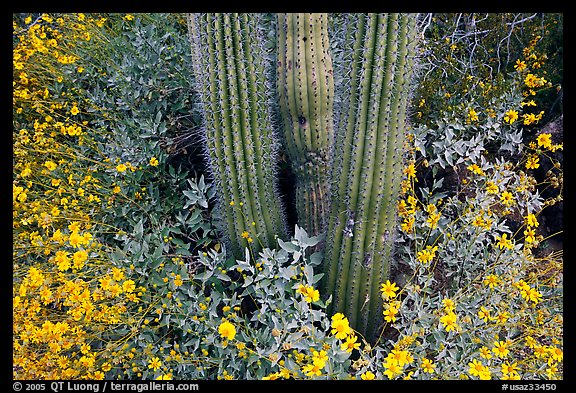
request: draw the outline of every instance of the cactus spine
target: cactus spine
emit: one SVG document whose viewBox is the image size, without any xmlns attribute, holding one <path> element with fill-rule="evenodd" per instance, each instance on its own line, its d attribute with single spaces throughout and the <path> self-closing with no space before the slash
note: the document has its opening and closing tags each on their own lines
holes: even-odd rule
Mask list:
<svg viewBox="0 0 576 393">
<path fill-rule="evenodd" d="M 276 187 L 275 169 L 276 155 L 276 144 L 273 133 L 270 88 L 267 84 L 265 65 L 266 50 L 258 26 L 260 16 L 256 14 L 187 14 L 187 20 L 192 48 L 193 66 L 202 108 L 204 135 L 213 179 L 218 191 L 220 215 L 222 219 L 221 228 L 234 255 L 243 257 L 248 241 L 242 234 L 245 230 L 253 240 L 253 251 L 264 247 L 275 247 L 277 243 L 275 237 L 285 235 L 282 210 Z"/>
<path fill-rule="evenodd" d="M 296 179 L 296 206 L 299 224 L 310 234 L 317 235 L 325 230 L 325 221 L 328 214 L 328 197 L 329 151 L 333 142 L 333 119 L 334 83 L 332 61 L 329 51 L 328 26 L 328 14 L 320 14 L 282 13 L 277 15 L 277 89 L 287 151 Z"/>
<path fill-rule="evenodd" d="M 346 77 L 339 92 L 339 113 L 335 136 L 331 212 L 328 224 L 325 254 L 325 295 L 333 294 L 332 313 L 343 312 L 349 319 L 352 327 L 365 334 L 367 339 L 372 340 L 378 338 L 378 329 L 382 322 L 383 303 L 379 289 L 388 276 L 396 222 L 396 203 L 401 181 L 406 109 L 413 66 L 416 16 L 412 14 L 349 14 L 347 18 L 340 73 Z"/>
</svg>

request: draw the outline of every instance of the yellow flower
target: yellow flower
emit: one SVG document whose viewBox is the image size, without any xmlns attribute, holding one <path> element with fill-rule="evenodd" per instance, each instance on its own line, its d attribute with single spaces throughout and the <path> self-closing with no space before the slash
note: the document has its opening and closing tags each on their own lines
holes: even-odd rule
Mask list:
<svg viewBox="0 0 576 393">
<path fill-rule="evenodd" d="M 456 319 L 457 321 L 457 316 L 454 312 L 450 312 L 440 318 L 440 321 L 444 326 L 447 332 L 449 332 L 452 330 L 456 330 L 457 328 Z"/>
<path fill-rule="evenodd" d="M 407 216 L 409 213 L 407 207 L 406 201 L 402 199 L 397 204 L 397 209 L 400 216 Z"/>
<path fill-rule="evenodd" d="M 526 345 L 530 348 L 534 348 L 537 344 L 536 340 L 532 337 L 531 336 L 527 336 L 525 339 L 526 341 Z"/>
<path fill-rule="evenodd" d="M 89 368 L 93 366 L 95 361 L 93 355 L 84 355 L 86 356 L 82 356 L 79 360 L 83 367 L 84 366 L 85 368 Z"/>
<path fill-rule="evenodd" d="M 414 227 L 415 219 L 412 215 L 411 217 L 405 218 L 401 224 L 401 229 L 406 233 L 412 233 L 413 227 Z"/>
<path fill-rule="evenodd" d="M 122 285 L 122 290 L 127 293 L 130 293 L 134 291 L 135 289 L 135 282 L 132 280 L 131 279 L 124 281 L 124 283 Z"/>
<path fill-rule="evenodd" d="M 542 294 L 537 290 L 534 288 L 529 288 L 529 290 L 527 291 L 522 291 L 522 296 L 527 300 L 531 301 L 535 304 L 538 304 L 542 298 Z"/>
<path fill-rule="evenodd" d="M 417 253 L 417 260 L 425 264 L 430 262 L 435 258 L 436 254 L 435 254 L 438 249 L 438 245 L 433 247 L 429 245 L 425 248 L 427 249 L 422 250 Z"/>
<path fill-rule="evenodd" d="M 218 330 L 219 334 L 224 338 L 228 340 L 231 340 L 235 338 L 236 332 L 234 325 L 226 320 L 223 320 L 221 324 L 219 325 Z"/>
<path fill-rule="evenodd" d="M 507 374 L 517 373 L 518 364 L 515 362 L 511 364 L 508 362 L 504 362 L 501 367 L 502 374 L 506 375 Z"/>
<path fill-rule="evenodd" d="M 39 286 L 43 284 L 44 280 L 44 274 L 38 269 L 34 267 L 30 267 L 28 275 L 29 281 L 29 285 L 34 288 Z"/>
<path fill-rule="evenodd" d="M 397 363 L 386 361 L 383 365 L 385 369 L 384 373 L 389 379 L 393 379 L 395 376 L 399 375 L 402 371 L 402 369 Z"/>
<path fill-rule="evenodd" d="M 20 175 L 22 176 L 20 177 L 25 177 L 30 176 L 32 172 L 29 166 L 26 166 L 22 171 Z"/>
<path fill-rule="evenodd" d="M 348 335 L 352 333 L 352 329 L 350 328 L 348 319 L 341 313 L 337 313 L 332 317 L 332 321 L 331 325 L 332 329 L 331 333 L 335 335 L 339 339 L 345 339 Z"/>
<path fill-rule="evenodd" d="M 532 88 L 540 87 L 546 84 L 547 81 L 542 77 L 538 77 L 532 73 L 528 73 L 525 78 L 524 82 L 527 87 Z"/>
<path fill-rule="evenodd" d="M 323 368 L 328 360 L 328 356 L 326 351 L 324 350 L 319 351 L 313 350 L 312 353 L 312 361 L 314 365 L 316 365 L 319 369 Z"/>
<path fill-rule="evenodd" d="M 70 235 L 69 240 L 69 244 L 74 247 L 77 247 L 82 244 L 82 243 L 84 239 L 77 231 L 75 231 Z"/>
<path fill-rule="evenodd" d="M 555 375 L 558 371 L 558 369 L 556 365 L 551 365 L 550 367 L 546 369 L 546 372 L 549 379 L 556 379 Z"/>
<path fill-rule="evenodd" d="M 514 110 L 510 110 L 505 113 L 504 120 L 506 123 L 511 124 L 515 122 L 518 118 L 518 112 Z"/>
<path fill-rule="evenodd" d="M 526 219 L 526 225 L 536 227 L 540 226 L 535 215 L 531 213 L 525 217 Z"/>
<path fill-rule="evenodd" d="M 421 367 L 425 373 L 433 373 L 436 366 L 431 359 L 423 358 Z"/>
<path fill-rule="evenodd" d="M 93 374 L 92 379 L 97 380 L 104 380 L 105 376 L 105 374 L 103 372 L 99 371 L 95 371 Z"/>
<path fill-rule="evenodd" d="M 267 376 L 262 377 L 262 380 L 276 380 L 281 377 L 283 375 L 278 372 L 274 372 L 276 373 L 272 373 Z"/>
<path fill-rule="evenodd" d="M 468 112 L 468 119 L 470 122 L 474 121 L 478 121 L 478 114 L 475 110 L 471 108 Z"/>
<path fill-rule="evenodd" d="M 542 345 L 536 344 L 533 349 L 534 351 L 534 355 L 538 358 L 544 358 L 547 354 L 547 349 L 545 345 Z"/>
<path fill-rule="evenodd" d="M 451 312 L 455 310 L 455 303 L 452 299 L 448 298 L 446 298 L 442 300 L 444 308 L 446 312 Z"/>
<path fill-rule="evenodd" d="M 320 298 L 319 291 L 315 289 L 312 287 L 308 287 L 307 293 L 305 297 L 305 300 L 310 303 L 318 301 Z"/>
<path fill-rule="evenodd" d="M 473 361 L 469 363 L 468 364 L 469 368 L 468 372 L 473 376 L 479 376 L 481 372 L 482 373 L 485 372 L 485 367 L 482 363 L 475 359 L 473 359 Z"/>
<path fill-rule="evenodd" d="M 485 322 L 487 322 L 491 319 L 490 314 L 490 310 L 487 309 L 483 306 L 481 306 L 481 307 L 477 314 L 479 318 Z"/>
<path fill-rule="evenodd" d="M 159 162 L 157 158 L 155 157 L 151 157 L 149 163 L 152 166 L 158 166 L 159 164 Z"/>
<path fill-rule="evenodd" d="M 414 163 L 410 163 L 404 170 L 405 175 L 406 174 L 408 178 L 416 178 L 416 173 L 414 165 Z"/>
<path fill-rule="evenodd" d="M 57 166 L 58 165 L 51 161 L 46 161 L 44 164 L 44 165 L 48 170 L 53 171 Z"/>
<path fill-rule="evenodd" d="M 75 105 L 74 104 L 70 111 L 71 115 L 75 116 L 76 115 L 79 113 L 79 110 L 77 106 Z"/>
<path fill-rule="evenodd" d="M 386 362 L 391 364 L 395 364 L 399 366 L 399 367 L 403 367 L 404 365 L 412 363 L 414 360 L 412 356 L 409 351 L 405 350 L 394 349 L 386 356 Z"/>
<path fill-rule="evenodd" d="M 381 289 L 382 294 L 385 298 L 386 299 L 390 299 L 396 297 L 396 292 L 399 288 L 397 287 L 395 283 L 391 283 L 388 279 L 385 284 L 381 284 Z"/>
<path fill-rule="evenodd" d="M 383 311 L 384 319 L 388 322 L 395 322 L 397 318 L 396 317 L 397 312 L 398 314 L 398 309 L 395 307 L 391 305 L 388 308 Z"/>
<path fill-rule="evenodd" d="M 360 378 L 363 380 L 374 380 L 375 378 L 375 374 L 370 371 L 367 371 L 362 374 L 361 374 Z"/>
<path fill-rule="evenodd" d="M 439 213 L 431 213 L 427 218 L 427 220 L 426 221 L 428 226 L 432 229 L 436 229 L 438 226 L 439 219 L 441 218 L 441 214 Z"/>
<path fill-rule="evenodd" d="M 75 269 L 80 269 L 84 266 L 84 262 L 86 261 L 88 257 L 88 253 L 84 250 L 79 250 L 74 253 L 73 258 L 74 264 L 73 264 Z"/>
<path fill-rule="evenodd" d="M 548 133 L 545 133 L 538 135 L 537 140 L 538 147 L 539 146 L 546 148 L 550 148 L 551 146 L 551 134 Z"/>
<path fill-rule="evenodd" d="M 355 349 L 359 349 L 360 345 L 360 344 L 357 340 L 357 336 L 353 334 L 352 334 L 347 337 L 345 342 L 341 345 L 341 350 L 345 350 L 347 352 L 351 352 Z"/>
<path fill-rule="evenodd" d="M 552 346 L 547 348 L 553 360 L 560 362 L 563 360 L 563 353 L 562 349 L 559 348 L 554 346 Z"/>
<path fill-rule="evenodd" d="M 514 203 L 514 199 L 513 195 L 509 192 L 507 191 L 503 191 L 501 195 L 500 200 L 504 205 L 509 206 L 513 204 Z"/>
<path fill-rule="evenodd" d="M 500 283 L 498 276 L 491 274 L 484 279 L 484 285 L 489 286 L 491 290 L 492 289 Z"/>
<path fill-rule="evenodd" d="M 525 235 L 525 239 L 526 243 L 534 243 L 536 239 L 535 229 L 529 227 L 522 233 Z"/>
<path fill-rule="evenodd" d="M 520 72 L 524 70 L 527 66 L 525 62 L 520 60 L 521 59 L 517 59 L 515 64 L 514 67 L 516 70 Z"/>
<path fill-rule="evenodd" d="M 124 164 L 122 163 L 120 164 L 116 167 L 116 170 L 119 172 L 125 172 L 127 170 L 127 166 Z"/>
<path fill-rule="evenodd" d="M 497 244 L 497 246 L 501 249 L 505 248 L 509 249 L 513 249 L 513 244 L 510 239 L 507 239 L 507 235 L 506 233 L 501 236 L 496 236 Z"/>
<path fill-rule="evenodd" d="M 241 237 L 246 239 L 250 236 L 249 233 L 250 232 L 244 231 L 241 233 Z"/>
<path fill-rule="evenodd" d="M 124 279 L 124 273 L 121 269 L 114 267 L 112 270 L 113 279 L 118 282 Z"/>
<path fill-rule="evenodd" d="M 488 181 L 486 184 L 486 189 L 489 194 L 495 194 L 499 192 L 499 190 L 498 186 L 491 181 Z"/>
<path fill-rule="evenodd" d="M 66 251 L 57 251 L 54 260 L 56 263 L 60 271 L 65 271 L 69 269 L 71 265 L 70 260 Z"/>
<path fill-rule="evenodd" d="M 311 286 L 308 286 L 300 284 L 299 288 L 298 286 L 297 292 L 298 292 L 304 296 L 304 300 L 309 303 L 311 303 L 319 300 L 320 296 L 319 291 L 315 289 Z"/>
<path fill-rule="evenodd" d="M 49 288 L 45 287 L 40 292 L 41 301 L 42 300 L 45 305 L 47 305 L 51 300 L 52 292 Z"/>
<path fill-rule="evenodd" d="M 148 368 L 152 369 L 155 371 L 156 371 L 163 365 L 158 357 L 153 357 L 149 362 Z"/>
<path fill-rule="evenodd" d="M 509 351 L 507 348 L 507 343 L 504 341 L 495 341 L 493 349 L 492 347 L 492 351 L 497 357 L 504 358 L 508 355 Z"/>
<path fill-rule="evenodd" d="M 530 156 L 527 160 L 527 161 L 525 165 L 526 169 L 536 169 L 540 166 L 539 162 L 539 158 L 536 156 Z"/>
<path fill-rule="evenodd" d="M 76 221 L 74 221 L 67 226 L 70 231 L 73 232 L 77 232 L 81 229 L 81 225 L 80 222 Z"/>
<path fill-rule="evenodd" d="M 491 352 L 489 348 L 485 346 L 484 346 L 480 348 L 479 353 L 480 351 L 480 356 L 486 359 L 488 359 L 492 358 L 492 356 Z"/>
<path fill-rule="evenodd" d="M 320 376 L 321 374 L 321 367 L 314 363 L 304 365 L 302 369 L 306 376 L 312 377 L 313 376 Z"/>
<path fill-rule="evenodd" d="M 485 366 L 483 370 L 479 373 L 479 378 L 482 380 L 490 380 L 491 378 L 491 373 L 489 368 L 487 367 L 489 366 Z"/>
<path fill-rule="evenodd" d="M 476 164 L 472 164 L 468 166 L 467 169 L 474 173 L 478 175 L 484 175 L 484 173 L 482 169 Z"/>
</svg>

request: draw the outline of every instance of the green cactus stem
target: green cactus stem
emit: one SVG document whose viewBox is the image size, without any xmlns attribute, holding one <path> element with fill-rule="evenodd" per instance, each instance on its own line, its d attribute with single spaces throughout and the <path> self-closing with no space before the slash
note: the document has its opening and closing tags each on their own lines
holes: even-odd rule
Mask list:
<svg viewBox="0 0 576 393">
<path fill-rule="evenodd" d="M 416 34 L 416 14 L 348 14 L 343 39 L 341 69 L 337 70 L 344 78 L 339 95 L 338 119 L 334 144 L 330 219 L 328 223 L 325 262 L 324 290 L 326 296 L 333 295 L 331 313 L 342 312 L 349 318 L 352 327 L 361 332 L 371 341 L 377 339 L 383 320 L 383 302 L 379 287 L 388 278 L 393 249 L 393 239 L 396 229 L 396 204 L 401 184 L 406 120 L 406 111 L 414 65 Z"/>
<path fill-rule="evenodd" d="M 287 153 L 296 179 L 296 207 L 299 224 L 310 234 L 319 236 L 325 229 L 325 220 L 328 214 L 328 196 L 329 152 L 333 139 L 333 128 L 334 80 L 328 33 L 328 14 L 290 13 L 279 13 L 277 17 L 277 91 Z"/>
<path fill-rule="evenodd" d="M 286 235 L 275 174 L 277 158 L 277 143 L 274 139 L 272 121 L 272 97 L 266 75 L 265 63 L 266 53 L 265 42 L 258 27 L 260 14 L 224 14 L 188 14 L 187 19 L 192 49 L 193 67 L 202 110 L 204 137 L 213 181 L 218 190 L 221 230 L 233 254 L 241 258 L 250 238 L 253 251 L 257 251 L 264 247 L 273 247 L 277 245 L 276 237 Z"/>
</svg>

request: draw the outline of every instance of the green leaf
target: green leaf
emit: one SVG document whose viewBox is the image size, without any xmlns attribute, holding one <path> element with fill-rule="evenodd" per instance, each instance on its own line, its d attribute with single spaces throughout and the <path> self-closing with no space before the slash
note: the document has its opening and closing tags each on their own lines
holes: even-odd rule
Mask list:
<svg viewBox="0 0 576 393">
<path fill-rule="evenodd" d="M 162 255 L 164 246 L 163 244 L 159 244 L 156 248 L 152 256 L 154 259 L 159 259 Z"/>
<path fill-rule="evenodd" d="M 136 239 L 141 239 L 143 236 L 143 219 L 140 219 L 136 225 L 134 227 L 133 234 Z"/>
</svg>

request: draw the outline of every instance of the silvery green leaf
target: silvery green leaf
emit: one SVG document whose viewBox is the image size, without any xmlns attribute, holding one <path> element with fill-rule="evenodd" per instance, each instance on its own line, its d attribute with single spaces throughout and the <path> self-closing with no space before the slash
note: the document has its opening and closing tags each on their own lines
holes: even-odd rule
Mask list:
<svg viewBox="0 0 576 393">
<path fill-rule="evenodd" d="M 293 262 L 295 263 L 299 261 L 301 256 L 302 256 L 302 253 L 300 251 L 296 251 L 295 253 L 294 251 L 293 258 Z"/>
<path fill-rule="evenodd" d="M 279 244 L 282 249 L 289 253 L 293 253 L 297 251 L 299 248 L 298 246 L 291 242 L 285 242 L 281 239 L 279 237 L 278 242 Z"/>
<path fill-rule="evenodd" d="M 446 161 L 450 166 L 454 166 L 454 160 L 453 162 L 452 152 L 450 150 L 446 150 L 444 154 Z"/>
<path fill-rule="evenodd" d="M 315 284 L 319 282 L 324 275 L 324 273 L 319 273 L 315 275 L 314 275 L 312 280 L 312 284 Z"/>
<path fill-rule="evenodd" d="M 310 265 L 315 266 L 317 266 L 321 264 L 323 259 L 323 253 L 321 252 L 314 252 L 310 257 Z"/>
</svg>

